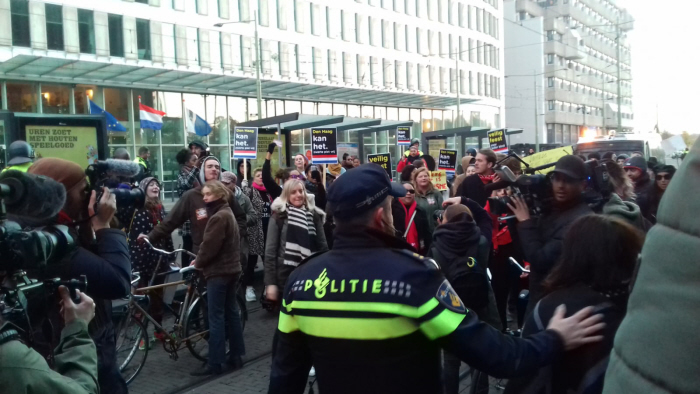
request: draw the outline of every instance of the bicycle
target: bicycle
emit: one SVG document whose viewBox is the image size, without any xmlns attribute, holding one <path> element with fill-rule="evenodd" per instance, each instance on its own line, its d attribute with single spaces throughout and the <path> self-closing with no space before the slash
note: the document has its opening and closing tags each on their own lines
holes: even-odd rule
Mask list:
<svg viewBox="0 0 700 394">
<path fill-rule="evenodd" d="M 149 348 L 148 327 L 149 321 L 153 324 L 156 332 L 161 334 L 161 342 L 164 349 L 175 362 L 179 358 L 178 351 L 185 347 L 199 360 L 206 362 L 208 355 L 208 324 L 205 283 L 202 273 L 193 266 L 189 266 L 167 272 L 153 275 L 147 287 L 135 288 L 140 279 L 139 273 L 133 273 L 132 294 L 120 308 L 123 315 L 116 325 L 117 339 L 117 359 L 120 371 L 128 385 L 139 373 L 145 364 Z M 175 319 L 171 330 L 167 330 L 147 312 L 149 301 L 148 295 L 134 294 L 136 292 L 142 293 L 161 288 L 177 286 L 182 284 L 187 286 L 184 299 L 177 311 L 164 302 L 164 307 L 172 313 Z M 147 240 L 144 240 L 149 247 L 162 255 L 155 271 L 159 268 L 164 256 L 170 256 L 179 253 L 186 253 L 196 258 L 195 255 L 183 249 L 179 249 L 169 252 L 156 248 Z M 151 285 L 157 276 L 169 276 L 176 273 L 182 274 L 183 280 L 157 285 Z M 248 316 L 245 300 L 237 292 L 236 299 L 241 316 L 242 329 L 244 329 Z M 142 355 L 138 363 L 131 363 L 140 351 Z"/>
</svg>

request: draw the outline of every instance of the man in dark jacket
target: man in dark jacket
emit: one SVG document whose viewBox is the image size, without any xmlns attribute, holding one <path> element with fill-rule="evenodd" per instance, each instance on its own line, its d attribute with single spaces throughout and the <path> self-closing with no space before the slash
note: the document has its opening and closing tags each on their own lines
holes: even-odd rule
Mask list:
<svg viewBox="0 0 700 394">
<path fill-rule="evenodd" d="M 551 211 L 537 218 L 531 218 L 529 208 L 523 199 L 516 196 L 512 197 L 513 205 L 508 205 L 514 213 L 518 221 L 517 231 L 520 238 L 520 243 L 526 258 L 531 267 L 530 280 L 530 294 L 526 316 L 543 296 L 543 282 L 561 255 L 563 237 L 570 224 L 580 217 L 594 213 L 582 199 L 582 193 L 585 188 L 586 170 L 583 160 L 576 156 L 568 155 L 558 159 L 552 174 L 552 189 L 554 197 L 554 205 Z"/>
<path fill-rule="evenodd" d="M 649 217 L 651 209 L 650 194 L 654 182 L 650 178 L 648 172 L 648 168 L 646 160 L 643 157 L 635 156 L 626 160 L 623 167 L 627 174 L 634 183 L 634 191 L 636 195 L 635 203 L 639 206 L 641 212 L 644 217 Z"/>
<path fill-rule="evenodd" d="M 85 193 L 87 182 L 84 171 L 81 167 L 74 163 L 59 158 L 45 158 L 37 161 L 28 172 L 37 175 L 43 175 L 62 183 L 66 190 L 66 202 L 63 210 L 58 216 L 58 223 L 68 225 L 90 216 L 89 224 L 80 225 L 79 231 L 82 236 L 79 240 L 80 247 L 63 259 L 66 264 L 58 264 L 61 268 L 60 276 L 66 279 L 77 278 L 81 275 L 85 275 L 88 283 L 86 293 L 95 299 L 96 315 L 90 326 L 90 334 L 97 346 L 100 393 L 128 393 L 126 384 L 119 371 L 116 359 L 115 331 L 112 321 L 112 309 L 111 300 L 122 298 L 130 294 L 131 266 L 129 250 L 125 235 L 122 231 L 110 228 L 110 223 L 116 210 L 115 196 L 106 188 L 98 204 L 97 215 L 94 210 L 96 195 L 93 191 L 91 196 Z M 84 212 L 86 205 L 89 212 Z"/>
<path fill-rule="evenodd" d="M 148 238 L 154 242 L 168 236 L 186 221 L 190 219 L 193 244 L 193 253 L 197 254 L 202 241 L 208 218 L 206 207 L 201 192 L 202 187 L 199 186 L 184 193 L 171 210 L 166 218 L 147 235 L 141 234 L 139 238 Z M 208 156 L 203 163 L 200 172 L 200 184 L 202 185 L 211 180 L 221 180 L 221 169 L 219 161 L 215 156 Z M 227 201 L 236 219 L 240 237 L 247 237 L 246 214 L 233 196 Z"/>
<path fill-rule="evenodd" d="M 486 185 L 493 183 L 496 176 L 494 169 L 496 165 L 497 159 L 496 153 L 489 149 L 480 149 L 476 156 L 475 165 L 476 174 L 466 177 L 457 190 L 455 196 L 465 197 L 476 202 L 482 207 L 484 207 L 490 194 L 486 189 Z"/>
</svg>

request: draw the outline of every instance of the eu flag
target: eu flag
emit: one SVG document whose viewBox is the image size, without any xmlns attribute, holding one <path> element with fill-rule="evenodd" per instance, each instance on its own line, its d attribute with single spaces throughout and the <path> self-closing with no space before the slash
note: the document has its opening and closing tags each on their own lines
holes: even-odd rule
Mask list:
<svg viewBox="0 0 700 394">
<path fill-rule="evenodd" d="M 90 114 L 98 114 L 96 115 L 104 114 L 106 118 L 107 128 L 108 131 L 121 132 L 125 132 L 128 130 L 124 126 L 120 124 L 114 116 L 103 109 L 96 104 L 91 100 L 89 100 L 89 106 Z"/>
</svg>

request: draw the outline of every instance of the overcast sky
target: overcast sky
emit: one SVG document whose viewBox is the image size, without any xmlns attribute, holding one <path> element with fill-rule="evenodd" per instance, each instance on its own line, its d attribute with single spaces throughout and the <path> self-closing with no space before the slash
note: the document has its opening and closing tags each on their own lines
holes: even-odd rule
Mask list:
<svg viewBox="0 0 700 394">
<path fill-rule="evenodd" d="M 633 98 L 635 118 L 635 130 L 642 132 L 652 130 L 656 122 L 656 108 L 658 103 L 660 129 L 676 133 L 687 131 L 691 133 L 700 133 L 700 41 L 697 33 L 698 19 L 700 15 L 700 0 L 667 0 L 663 2 L 646 0 L 626 0 L 619 3 L 627 8 L 636 22 L 630 37 L 632 48 Z"/>
</svg>

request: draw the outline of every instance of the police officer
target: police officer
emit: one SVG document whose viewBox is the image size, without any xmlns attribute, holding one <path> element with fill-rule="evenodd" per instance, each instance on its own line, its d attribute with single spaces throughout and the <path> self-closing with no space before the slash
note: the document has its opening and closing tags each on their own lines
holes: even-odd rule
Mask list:
<svg viewBox="0 0 700 394">
<path fill-rule="evenodd" d="M 33 163 L 34 155 L 34 151 L 31 146 L 31 145 L 24 141 L 19 140 L 10 144 L 8 151 L 9 160 L 8 165 L 2 172 L 12 169 L 13 170 L 17 170 L 26 173 L 29 168 Z"/>
<path fill-rule="evenodd" d="M 152 177 L 151 168 L 148 160 L 150 157 L 150 151 L 148 147 L 139 148 L 137 159 L 132 160 L 140 166 L 140 171 L 135 178 L 135 181 L 139 182 L 139 181 L 148 177 Z"/>
<path fill-rule="evenodd" d="M 395 237 L 390 204 L 392 198 L 407 194 L 402 186 L 391 183 L 382 167 L 366 163 L 342 176 L 329 188 L 328 201 L 336 223 L 335 244 L 331 251 L 311 257 L 291 274 L 284 291 L 278 330 L 279 337 L 271 373 L 269 393 L 303 393 L 311 365 L 315 366 L 320 392 L 337 393 L 440 393 L 440 348 L 444 348 L 470 365 L 494 377 L 506 377 L 533 372 L 554 360 L 561 352 L 602 339 L 593 335 L 601 329 L 600 316 L 591 316 L 591 308 L 565 319 L 565 310 L 561 306 L 544 331 L 527 339 L 506 336 L 479 320 L 473 312 L 467 309 L 433 261 L 414 254 L 406 243 Z"/>
</svg>

